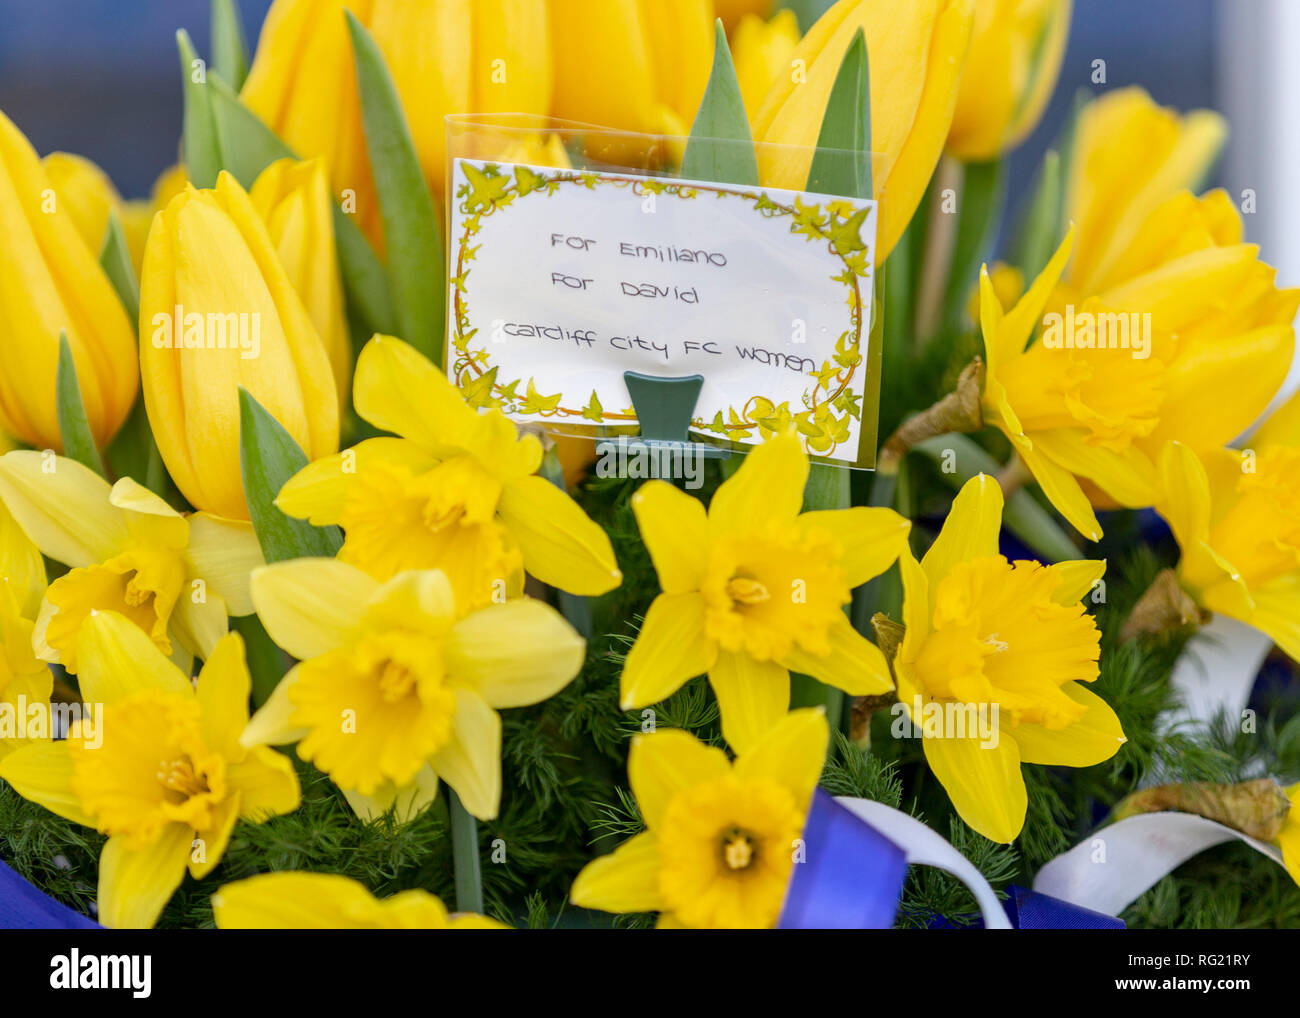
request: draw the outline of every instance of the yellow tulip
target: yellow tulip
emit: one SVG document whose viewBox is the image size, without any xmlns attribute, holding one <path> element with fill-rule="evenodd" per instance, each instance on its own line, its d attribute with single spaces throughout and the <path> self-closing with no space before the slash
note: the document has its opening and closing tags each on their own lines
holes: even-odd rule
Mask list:
<svg viewBox="0 0 1300 1018">
<path fill-rule="evenodd" d="M 712 64 L 714 36 L 711 0 L 608 0 L 594 5 L 586 0 L 550 0 L 551 35 L 554 58 L 555 87 L 552 113 L 560 118 L 636 132 L 682 136 L 688 134 L 704 92 Z"/>
<path fill-rule="evenodd" d="M 319 159 L 301 163 L 286 158 L 270 165 L 259 175 L 248 195 L 263 220 L 283 265 L 325 345 L 334 376 L 341 410 L 346 407 L 351 381 L 351 343 L 344 307 L 342 284 L 335 249 L 332 200 L 325 166 Z"/>
<path fill-rule="evenodd" d="M 752 120 L 772 85 L 781 76 L 790 74 L 792 70 L 791 59 L 800 37 L 797 18 L 792 10 L 784 9 L 768 22 L 753 14 L 745 15 L 736 28 L 731 45 L 736 72 L 746 110 Z"/>
<path fill-rule="evenodd" d="M 1132 87 L 1109 92 L 1088 103 L 1079 114 L 1072 142 L 1065 205 L 1065 218 L 1077 227 L 1077 244 L 1067 279 L 1078 291 L 1098 293 L 1116 261 L 1133 244 L 1148 217 L 1156 207 L 1180 192 L 1198 189 L 1226 137 L 1226 124 L 1219 114 L 1201 109 L 1182 115 L 1171 109 L 1158 107 L 1143 89 Z"/>
<path fill-rule="evenodd" d="M 1242 242 L 1240 217 L 1223 191 L 1198 198 L 1182 191 L 1153 208 L 1105 270 L 1091 273 L 1092 290 L 1079 288 L 1073 267 L 1066 283 L 1058 285 L 1072 248 L 1073 230 L 1044 271 L 1011 311 L 1005 313 L 986 269 L 981 277 L 981 320 L 986 356 L 983 420 L 1003 431 L 1053 504 L 1084 535 L 1096 541 L 1102 533 L 1080 479 L 1088 481 L 1108 499 L 1133 509 L 1153 505 L 1157 491 L 1156 464 L 1164 444 L 1175 439 L 1199 452 L 1221 447 L 1249 428 L 1267 406 L 1285 379 L 1295 346 L 1291 323 L 1300 304 L 1300 290 L 1278 290 L 1273 269 L 1258 260 L 1258 248 Z M 1030 341 L 1040 321 L 1046 326 Z"/>
<path fill-rule="evenodd" d="M 548 20 L 545 0 L 429 0 L 423 3 L 384 0 L 275 0 L 266 18 L 242 98 L 301 158 L 324 158 L 336 193 L 354 191 L 359 222 L 373 240 L 381 236 L 381 227 L 365 145 L 351 44 L 343 13 L 345 6 L 371 31 L 386 60 L 401 99 L 424 174 L 435 197 L 443 192 L 447 160 L 444 118 L 448 114 L 514 112 L 544 114 L 549 111 L 552 78 Z"/>
<path fill-rule="evenodd" d="M 156 180 L 148 199 L 126 201 L 118 211 L 137 276 L 141 270 L 144 250 L 155 213 L 165 208 L 172 198 L 184 191 L 189 183 L 184 165 L 175 165 L 162 172 Z"/>
<path fill-rule="evenodd" d="M 763 184 L 797 190 L 804 188 L 832 88 L 847 49 L 860 28 L 865 34 L 869 63 L 874 196 L 882 201 L 877 240 L 877 261 L 883 260 L 899 238 L 924 194 L 952 122 L 958 86 L 972 31 L 973 0 L 915 0 L 906 4 L 890 0 L 840 0 L 808 32 L 792 56 L 806 74 L 778 77 L 754 119 L 754 136 L 759 145 L 759 171 Z"/>
<path fill-rule="evenodd" d="M 0 112 L 0 230 L 5 238 L 0 247 L 0 331 L 4 344 L 4 371 L 0 373 L 0 427 L 24 442 L 41 448 L 63 449 L 55 397 L 60 331 L 67 332 L 92 435 L 102 448 L 122 424 L 137 395 L 135 339 L 130 322 L 111 283 L 99 265 L 96 254 L 79 233 L 72 209 L 78 202 L 60 201 L 58 192 L 32 146 L 14 124 Z"/>
<path fill-rule="evenodd" d="M 325 347 L 282 264 L 260 216 L 236 180 L 223 171 L 213 191 L 188 189 L 155 218 L 146 249 L 141 288 L 141 368 L 146 409 L 162 458 L 177 486 L 193 506 L 227 518 L 248 519 L 240 463 L 239 388 L 244 387 L 289 433 L 311 460 L 334 452 L 338 445 L 338 397 Z"/>
<path fill-rule="evenodd" d="M 440 899 L 418 888 L 377 900 L 360 882 L 334 874 L 283 871 L 263 874 L 222 886 L 211 899 L 216 926 L 220 929 L 507 929 L 502 923 L 474 913 L 449 914 Z"/>
<path fill-rule="evenodd" d="M 110 211 L 120 211 L 123 204 L 121 196 L 106 173 L 90 160 L 78 155 L 62 152 L 53 152 L 42 159 L 42 165 L 57 196 L 67 209 L 80 235 L 93 252 L 98 252 L 105 236 Z"/>
<path fill-rule="evenodd" d="M 1020 143 L 1038 123 L 1055 87 L 1065 50 L 1072 7 L 1071 0 L 976 0 L 973 34 L 947 144 L 949 154 L 964 161 L 989 160 Z"/>
<path fill-rule="evenodd" d="M 1170 525 L 1182 552 L 1177 574 L 1181 585 L 1201 607 L 1238 619 L 1268 635 L 1291 657 L 1300 662 L 1300 445 L 1263 445 L 1250 454 L 1224 449 L 1198 455 L 1181 443 L 1168 443 L 1161 456 L 1161 498 L 1156 508 Z"/>
</svg>

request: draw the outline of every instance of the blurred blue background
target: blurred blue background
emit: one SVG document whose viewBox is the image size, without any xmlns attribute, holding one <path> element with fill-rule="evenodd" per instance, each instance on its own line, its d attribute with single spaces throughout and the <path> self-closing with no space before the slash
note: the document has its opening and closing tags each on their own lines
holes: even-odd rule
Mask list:
<svg viewBox="0 0 1300 1018">
<path fill-rule="evenodd" d="M 208 0 L 0 0 L 0 107 L 26 133 L 41 154 L 62 149 L 85 155 L 104 167 L 127 198 L 146 195 L 159 171 L 175 162 L 181 119 L 180 71 L 174 36 L 179 27 L 188 29 L 202 55 L 208 53 Z M 1160 103 L 1183 107 L 1214 106 L 1214 0 L 1076 0 L 1069 48 L 1052 106 L 1032 138 L 1012 159 L 1009 197 L 1013 202 L 1026 186 L 1042 153 L 1056 135 L 1079 88 L 1090 88 L 1091 61 L 1106 60 L 1108 87 L 1142 83 Z M 253 46 L 270 0 L 238 0 L 250 42 Z M 804 0 L 799 6 L 812 7 L 822 0 Z"/>
</svg>

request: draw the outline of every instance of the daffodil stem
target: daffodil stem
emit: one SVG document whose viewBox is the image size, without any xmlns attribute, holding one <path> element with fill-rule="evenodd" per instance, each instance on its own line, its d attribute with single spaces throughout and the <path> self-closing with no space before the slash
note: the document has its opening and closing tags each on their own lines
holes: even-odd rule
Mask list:
<svg viewBox="0 0 1300 1018">
<path fill-rule="evenodd" d="M 948 288 L 959 218 L 944 196 L 949 191 L 958 194 L 963 188 L 965 176 L 963 164 L 954 158 L 946 156 L 940 160 L 931 189 L 930 211 L 926 234 L 926 250 L 916 302 L 915 336 L 918 341 L 925 341 L 936 331 L 942 321 L 943 299 Z"/>
<path fill-rule="evenodd" d="M 586 639 L 590 639 L 592 634 L 592 625 L 590 605 L 587 598 L 556 589 L 556 599 L 558 608 L 573 628 Z M 563 466 L 553 445 L 546 449 L 538 474 L 563 491 L 567 491 L 563 473 Z"/>
<path fill-rule="evenodd" d="M 483 913 L 482 884 L 477 825 L 477 819 L 467 812 L 453 789 L 444 784 L 447 796 L 453 854 L 455 894 L 457 911 Z"/>
</svg>

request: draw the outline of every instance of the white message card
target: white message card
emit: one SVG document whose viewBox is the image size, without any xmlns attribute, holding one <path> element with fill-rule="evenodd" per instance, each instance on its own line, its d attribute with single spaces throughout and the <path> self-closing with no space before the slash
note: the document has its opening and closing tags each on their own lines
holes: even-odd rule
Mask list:
<svg viewBox="0 0 1300 1018">
<path fill-rule="evenodd" d="M 753 445 L 793 423 L 813 455 L 855 464 L 865 426 L 873 454 L 879 378 L 868 369 L 877 211 L 876 202 L 766 188 L 455 159 L 449 250 L 449 375 L 475 406 L 498 406 L 514 419 L 571 430 L 574 425 L 626 428 L 637 421 L 622 375 L 629 370 L 668 378 L 699 374 L 704 380 L 690 429 L 699 434 Z"/>
</svg>

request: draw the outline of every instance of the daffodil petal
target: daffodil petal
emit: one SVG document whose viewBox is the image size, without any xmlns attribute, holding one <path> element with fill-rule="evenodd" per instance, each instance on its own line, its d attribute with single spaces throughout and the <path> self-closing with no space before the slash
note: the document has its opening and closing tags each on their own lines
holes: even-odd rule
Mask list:
<svg viewBox="0 0 1300 1018">
<path fill-rule="evenodd" d="M 455 595 L 447 575 L 440 570 L 414 570 L 398 573 L 376 589 L 364 611 L 364 627 L 375 629 L 402 629 L 421 617 L 436 624 L 451 621 L 456 615 Z"/>
<path fill-rule="evenodd" d="M 686 593 L 700 588 L 705 549 L 708 543 L 707 514 L 702 502 L 662 480 L 654 480 L 642 485 L 632 497 L 631 502 L 644 543 L 654 565 L 663 591 L 669 594 Z"/>
<path fill-rule="evenodd" d="M 296 772 L 289 757 L 265 746 L 254 746 L 242 760 L 227 765 L 227 778 L 231 788 L 238 791 L 240 796 L 239 818 L 259 822 L 271 816 L 287 814 L 297 808 L 301 800 L 300 787 Z"/>
<path fill-rule="evenodd" d="M 245 616 L 253 613 L 255 609 L 249 590 L 249 578 L 252 571 L 266 564 L 261 548 L 251 523 L 244 521 L 229 520 L 199 511 L 189 518 L 189 538 L 186 554 L 189 578 L 192 586 L 194 579 L 201 579 L 207 590 L 221 597 L 230 615 Z"/>
<path fill-rule="evenodd" d="M 126 544 L 129 534 L 124 514 L 109 503 L 110 487 L 104 479 L 74 460 L 30 450 L 15 450 L 0 457 L 0 497 L 24 531 L 45 555 L 74 568 L 92 565 L 112 557 Z"/>
<path fill-rule="evenodd" d="M 476 692 L 457 688 L 452 741 L 436 752 L 431 761 L 435 771 L 456 793 L 467 811 L 481 820 L 492 820 L 498 813 L 501 790 L 501 718 Z"/>
<path fill-rule="evenodd" d="M 853 696 L 881 694 L 893 688 L 888 665 L 881 651 L 876 646 L 854 630 L 847 617 L 842 616 L 833 622 L 827 633 L 830 643 L 830 654 L 823 656 L 815 655 L 797 646 L 783 659 L 783 663 L 791 670 L 812 676 Z"/>
<path fill-rule="evenodd" d="M 188 533 L 188 522 L 162 498 L 130 477 L 123 477 L 112 486 L 109 496 L 109 503 L 116 508 L 124 511 L 128 529 L 135 540 L 150 544 L 179 549 L 185 546 Z"/>
<path fill-rule="evenodd" d="M 335 559 L 303 558 L 278 563 L 255 569 L 250 578 L 250 590 L 256 610 L 272 639 L 300 661 L 317 657 L 341 645 L 347 632 L 356 624 L 359 608 L 367 604 L 379 589 L 380 584 L 357 567 Z"/>
<path fill-rule="evenodd" d="M 658 884 L 660 860 L 657 841 L 651 832 L 642 832 L 619 845 L 612 853 L 598 858 L 587 864 L 575 879 L 570 891 L 570 900 L 575 906 L 616 913 L 656 911 L 664 907 Z"/>
<path fill-rule="evenodd" d="M 1300 573 L 1292 573 L 1252 590 L 1255 608 L 1247 622 L 1269 636 L 1295 661 L 1300 662 Z"/>
<path fill-rule="evenodd" d="M 171 626 L 183 648 L 193 655 L 206 660 L 210 656 L 218 641 L 227 634 L 229 627 L 226 607 L 222 599 L 214 594 L 201 602 L 196 602 L 183 591 L 173 610 Z"/>
<path fill-rule="evenodd" d="M 1014 738 L 1002 737 L 995 747 L 985 748 L 976 738 L 925 738 L 922 743 L 927 763 L 947 792 L 957 812 L 970 827 L 991 840 L 1001 843 L 1010 843 L 1018 836 L 1023 826 L 1027 807 L 1027 794 L 1020 766 L 1020 755 Z"/>
<path fill-rule="evenodd" d="M 461 445 L 473 431 L 477 416 L 439 368 L 408 344 L 389 336 L 375 335 L 358 356 L 354 378 L 354 404 L 358 414 L 376 427 L 412 440 L 428 449 L 442 445 Z"/>
<path fill-rule="evenodd" d="M 1169 524 L 1180 546 L 1187 549 L 1207 540 L 1209 535 L 1211 512 L 1211 495 L 1208 475 L 1203 465 L 1192 450 L 1182 443 L 1170 442 L 1163 448 L 1160 460 L 1160 475 L 1162 494 L 1158 510 Z"/>
<path fill-rule="evenodd" d="M 1092 591 L 1105 572 L 1107 564 L 1105 560 L 1080 559 L 1059 562 L 1047 567 L 1057 580 L 1057 586 L 1051 598 L 1057 603 L 1067 605 L 1081 601 Z"/>
<path fill-rule="evenodd" d="M 447 670 L 454 680 L 468 682 L 492 708 L 517 707 L 537 703 L 555 694 L 578 674 L 586 655 L 586 643 L 553 607 L 534 599 L 520 598 L 478 610 L 455 624 L 445 646 Z"/>
<path fill-rule="evenodd" d="M 196 879 L 202 879 L 210 874 L 220 861 L 228 845 L 234 825 L 241 813 L 240 807 L 241 795 L 235 790 L 212 808 L 212 825 L 204 829 L 194 831 L 188 865 L 189 873 Z"/>
<path fill-rule="evenodd" d="M 1087 708 L 1087 713 L 1063 729 L 1049 730 L 1040 724 L 1021 723 L 1008 734 L 1016 741 L 1022 763 L 1080 767 L 1090 766 L 1112 758 L 1126 740 L 1118 718 L 1110 706 L 1096 694 L 1078 682 L 1070 682 L 1061 687 L 1062 691 L 1073 700 Z"/>
<path fill-rule="evenodd" d="M 543 478 L 534 475 L 512 480 L 504 485 L 498 509 L 499 515 L 520 547 L 526 571 L 548 585 L 579 595 L 595 596 L 616 588 L 622 579 L 608 535 L 563 491 Z"/>
<path fill-rule="evenodd" d="M 789 671 L 785 666 L 773 661 L 758 661 L 745 654 L 725 651 L 719 651 L 716 661 L 709 669 L 709 680 L 719 707 L 723 736 L 736 753 L 744 753 L 787 713 L 789 708 L 790 686 Z"/>
<path fill-rule="evenodd" d="M 965 483 L 954 500 L 942 530 L 920 562 L 932 587 L 936 585 L 960 562 L 998 554 L 1003 504 L 1002 491 L 996 479 L 982 473 Z"/>
<path fill-rule="evenodd" d="M 897 559 L 907 541 L 911 526 L 911 522 L 892 510 L 883 508 L 859 507 L 847 509 L 807 512 L 797 518 L 801 530 L 817 529 L 830 533 L 843 548 L 844 556 L 840 563 L 850 587 L 857 586 L 885 572 Z M 698 547 L 694 554 L 699 557 Z"/>
<path fill-rule="evenodd" d="M 193 833 L 191 828 L 181 823 L 170 823 L 155 841 L 141 849 L 128 848 L 126 838 L 121 835 L 110 837 L 100 856 L 97 917 L 103 926 L 115 929 L 151 929 L 165 905 L 183 880 L 192 849 Z"/>
<path fill-rule="evenodd" d="M 308 734 L 309 729 L 293 725 L 291 721 L 295 708 L 289 697 L 290 691 L 300 675 L 296 666 L 280 681 L 265 702 L 253 715 L 240 737 L 240 744 L 246 748 L 264 745 L 282 745 L 298 741 Z"/>
<path fill-rule="evenodd" d="M 790 791 L 801 808 L 808 803 L 824 768 L 830 736 L 829 725 L 821 708 L 806 708 L 790 712 L 736 759 L 735 768 L 737 776 L 743 780 L 767 779 L 782 785 Z"/>
<path fill-rule="evenodd" d="M 249 699 L 251 691 L 251 679 L 245 659 L 245 650 L 242 638 L 238 633 L 231 633 L 221 639 L 205 662 L 198 678 L 196 693 L 202 712 L 205 735 L 210 745 L 228 757 L 239 756 L 239 739 L 249 720 Z"/>
<path fill-rule="evenodd" d="M 92 828 L 96 826 L 96 821 L 84 808 L 70 786 L 73 770 L 71 757 L 68 751 L 68 741 L 32 741 L 0 759 L 0 778 L 9 783 L 23 797 L 70 821 Z"/>
<path fill-rule="evenodd" d="M 628 777 L 642 816 L 650 829 L 654 831 L 661 823 L 666 809 L 675 796 L 698 784 L 725 776 L 731 767 L 725 754 L 720 748 L 709 746 L 684 731 L 676 729 L 662 729 L 651 734 L 634 737 L 628 759 Z"/>
<path fill-rule="evenodd" d="M 86 702 L 109 704 L 142 691 L 151 690 L 189 695 L 194 692 L 190 680 L 157 647 L 146 633 L 125 617 L 114 612 L 94 612 L 85 619 L 78 634 L 77 653 L 79 669 L 78 678 L 82 695 Z"/>
<path fill-rule="evenodd" d="M 637 709 L 665 699 L 690 679 L 707 671 L 713 662 L 717 650 L 705 634 L 705 599 L 698 593 L 672 595 L 660 594 L 650 605 L 638 636 L 625 661 L 620 684 L 620 702 L 623 710 Z"/>
<path fill-rule="evenodd" d="M 1145 508 L 1154 504 L 1158 496 L 1157 472 L 1155 465 L 1141 449 L 1131 445 L 1123 453 L 1090 444 L 1078 429 L 1054 429 L 1034 434 L 1034 450 L 1075 475 L 1088 478 L 1115 500 L 1130 508 Z"/>
<path fill-rule="evenodd" d="M 1103 533 L 1088 498 L 1074 475 L 1035 448 L 1026 445 L 1019 448 L 1020 456 L 1050 502 L 1080 534 L 1093 541 L 1101 540 Z"/>
<path fill-rule="evenodd" d="M 376 462 L 399 464 L 407 467 L 416 475 L 426 472 L 436 465 L 438 459 L 412 441 L 386 436 L 366 440 L 347 450 L 313 461 L 286 482 L 275 500 L 275 505 L 287 515 L 307 520 L 317 527 L 341 523 L 344 507 L 356 476 Z"/>
<path fill-rule="evenodd" d="M 1023 353 L 1033 331 L 1041 319 L 1043 311 L 1064 270 L 1073 249 L 1075 227 L 1071 223 L 1066 235 L 1047 264 L 1025 293 L 1002 319 L 998 328 L 996 343 L 996 360 L 990 360 L 990 371 L 995 363 L 1002 363 Z"/>
<path fill-rule="evenodd" d="M 809 472 L 808 458 L 794 434 L 784 434 L 773 438 L 749 452 L 739 469 L 716 490 L 710 505 L 708 519 L 711 533 L 726 533 L 742 526 L 750 528 L 765 521 L 791 522 L 799 513 Z"/>
<path fill-rule="evenodd" d="M 353 789 L 343 789 L 344 796 L 358 817 L 364 822 L 372 822 L 382 817 L 391 810 L 396 823 L 406 823 L 415 818 L 436 799 L 439 785 L 438 776 L 429 765 L 424 765 L 409 785 L 399 787 L 387 780 L 373 793 L 365 794 Z"/>
</svg>

